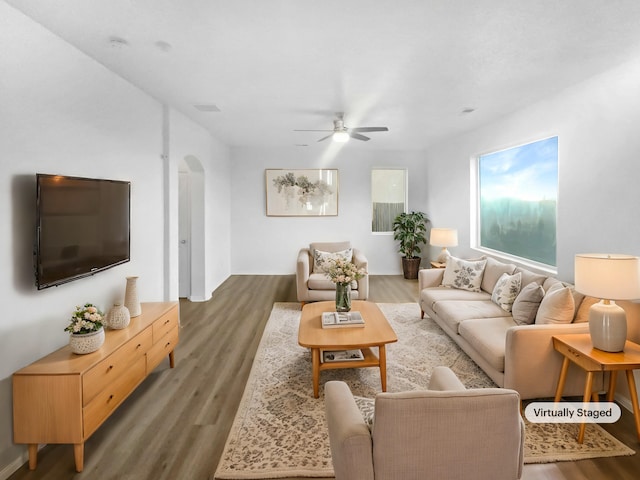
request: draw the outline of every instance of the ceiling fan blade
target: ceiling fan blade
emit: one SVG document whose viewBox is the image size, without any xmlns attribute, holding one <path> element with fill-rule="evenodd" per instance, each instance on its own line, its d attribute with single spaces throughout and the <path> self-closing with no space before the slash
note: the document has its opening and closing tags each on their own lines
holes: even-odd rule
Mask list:
<svg viewBox="0 0 640 480">
<path fill-rule="evenodd" d="M 349 131 L 354 132 L 369 132 L 384 131 L 388 131 L 388 127 L 358 127 L 354 128 L 349 128 Z"/>
<path fill-rule="evenodd" d="M 335 130 L 322 129 L 324 130 L 307 130 L 295 129 L 292 131 L 305 132 L 332 132 Z"/>
<path fill-rule="evenodd" d="M 320 139 L 317 141 L 319 142 L 323 141 L 333 136 L 333 133 L 331 133 L 331 134 Z"/>
<path fill-rule="evenodd" d="M 370 140 L 370 138 L 360 134 L 356 133 L 352 131 L 349 131 L 349 133 L 350 137 L 359 140 L 366 141 Z"/>
</svg>

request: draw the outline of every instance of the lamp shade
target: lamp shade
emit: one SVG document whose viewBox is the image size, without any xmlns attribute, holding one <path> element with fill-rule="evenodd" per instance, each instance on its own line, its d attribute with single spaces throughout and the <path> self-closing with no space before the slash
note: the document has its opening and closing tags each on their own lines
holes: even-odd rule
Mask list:
<svg viewBox="0 0 640 480">
<path fill-rule="evenodd" d="M 602 299 L 613 300 L 630 300 L 640 298 L 640 258 L 635 256 L 614 254 L 577 254 L 575 258 L 575 287 L 577 291 L 586 295 Z"/>
<path fill-rule="evenodd" d="M 458 235 L 456 229 L 446 228 L 432 228 L 430 232 L 430 244 L 434 246 L 449 247 L 458 246 Z"/>
</svg>

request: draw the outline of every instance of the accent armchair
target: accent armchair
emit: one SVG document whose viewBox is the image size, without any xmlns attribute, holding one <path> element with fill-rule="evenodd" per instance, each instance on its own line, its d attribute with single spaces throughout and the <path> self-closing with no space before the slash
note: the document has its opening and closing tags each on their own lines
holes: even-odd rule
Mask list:
<svg viewBox="0 0 640 480">
<path fill-rule="evenodd" d="M 520 399 L 517 391 L 499 388 L 467 389 L 448 367 L 437 367 L 433 371 L 428 390 L 399 393 L 381 393 L 376 396 L 373 424 L 370 430 L 355 402 L 347 384 L 338 380 L 325 383 L 325 402 L 332 458 L 336 480 L 417 480 L 434 479 L 513 480 L 521 477 L 523 464 L 524 440 L 524 423 L 520 414 Z"/>
<path fill-rule="evenodd" d="M 351 247 L 351 242 L 321 242 L 311 243 L 308 248 L 302 248 L 298 254 L 296 266 L 296 275 L 297 297 L 302 304 L 315 301 L 326 301 L 335 299 L 335 286 L 322 270 L 320 263 L 331 254 L 341 253 L 346 255 L 351 254 L 353 263 L 360 268 L 367 270 L 368 262 L 364 254 L 359 250 Z M 351 295 L 353 300 L 366 300 L 368 296 L 369 285 L 368 274 L 359 280 L 353 282 Z"/>
</svg>

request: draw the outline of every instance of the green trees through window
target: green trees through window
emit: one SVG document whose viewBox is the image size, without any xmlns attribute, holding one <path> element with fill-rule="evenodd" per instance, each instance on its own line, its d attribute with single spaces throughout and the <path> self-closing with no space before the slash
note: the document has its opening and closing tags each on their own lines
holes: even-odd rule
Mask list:
<svg viewBox="0 0 640 480">
<path fill-rule="evenodd" d="M 552 137 L 531 143 L 479 156 L 478 163 L 479 246 L 550 266 L 556 267 L 556 223 L 558 180 L 558 137 Z"/>
</svg>

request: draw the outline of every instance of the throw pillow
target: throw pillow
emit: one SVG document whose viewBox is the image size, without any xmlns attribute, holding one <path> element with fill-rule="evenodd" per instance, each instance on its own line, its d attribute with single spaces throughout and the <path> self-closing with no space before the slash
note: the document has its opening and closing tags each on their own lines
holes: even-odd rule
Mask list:
<svg viewBox="0 0 640 480">
<path fill-rule="evenodd" d="M 450 287 L 477 292 L 481 291 L 481 285 L 484 269 L 486 265 L 486 259 L 477 261 L 467 261 L 454 257 L 449 257 L 444 271 L 442 285 Z"/>
<path fill-rule="evenodd" d="M 536 316 L 535 324 L 567 324 L 573 322 L 574 312 L 574 301 L 571 289 L 565 287 L 560 284 L 556 284 L 546 292 L 542 300 Z"/>
<path fill-rule="evenodd" d="M 507 312 L 511 312 L 513 304 L 521 288 L 521 274 L 517 273 L 513 275 L 509 275 L 508 273 L 503 273 L 499 278 L 495 285 L 494 289 L 492 293 L 491 300 Z"/>
<path fill-rule="evenodd" d="M 514 302 L 512 308 L 512 315 L 516 324 L 521 325 L 533 324 L 535 322 L 537 313 L 541 302 L 545 294 L 543 287 L 534 281 L 523 287 Z"/>
<path fill-rule="evenodd" d="M 336 252 L 328 252 L 322 251 L 317 249 L 313 251 L 314 259 L 313 273 L 325 273 L 324 267 L 328 265 L 328 261 L 332 259 L 338 258 L 342 258 L 351 263 L 353 254 L 352 247 L 344 250 Z"/>
</svg>

